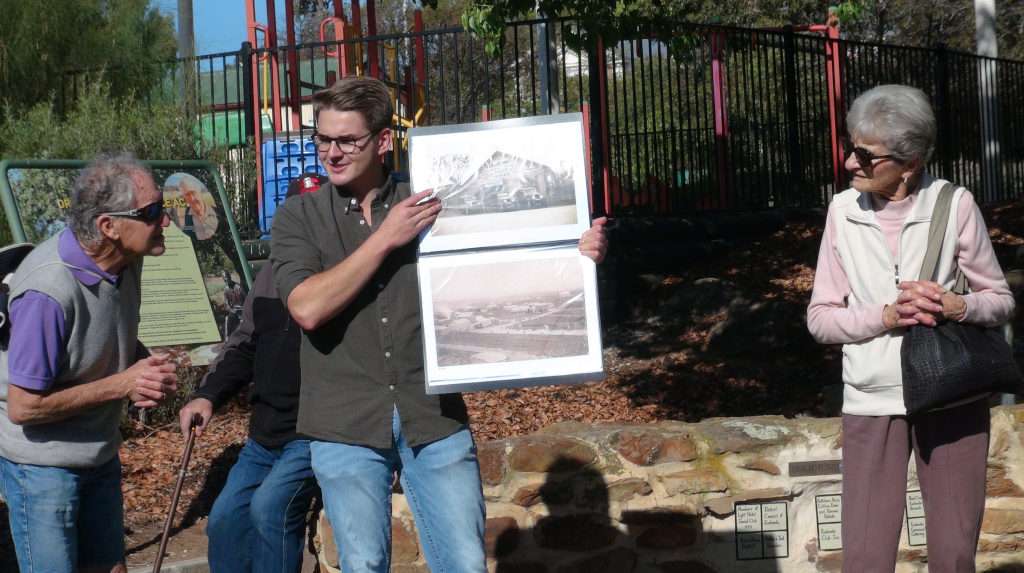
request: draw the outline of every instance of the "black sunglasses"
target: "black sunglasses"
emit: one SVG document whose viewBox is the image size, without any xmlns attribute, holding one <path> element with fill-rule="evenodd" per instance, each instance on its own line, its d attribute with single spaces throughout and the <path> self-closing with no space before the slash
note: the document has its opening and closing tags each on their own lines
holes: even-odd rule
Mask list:
<svg viewBox="0 0 1024 573">
<path fill-rule="evenodd" d="M 160 200 L 149 204 L 142 207 L 123 211 L 103 213 L 106 215 L 124 217 L 136 219 L 147 223 L 151 223 L 159 221 L 163 218 L 164 212 L 164 200 Z"/>
<path fill-rule="evenodd" d="M 877 155 L 863 147 L 857 146 L 853 146 L 851 142 L 847 141 L 846 146 L 848 150 L 847 155 L 852 153 L 858 162 L 863 167 L 872 167 L 880 160 L 890 159 L 898 163 L 904 162 L 893 154 L 885 154 Z"/>
</svg>

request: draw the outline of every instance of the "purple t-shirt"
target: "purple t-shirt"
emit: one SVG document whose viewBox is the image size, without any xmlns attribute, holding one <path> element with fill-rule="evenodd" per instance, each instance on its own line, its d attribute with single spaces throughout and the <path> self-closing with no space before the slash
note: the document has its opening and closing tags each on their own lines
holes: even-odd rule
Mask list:
<svg viewBox="0 0 1024 573">
<path fill-rule="evenodd" d="M 10 303 L 11 330 L 8 354 L 9 383 L 26 389 L 42 391 L 49 390 L 57 377 L 64 344 L 66 329 L 63 310 L 58 302 L 49 296 L 38 291 L 28 290 Z M 101 270 L 92 258 L 84 252 L 76 237 L 69 229 L 65 229 L 59 238 L 58 253 L 62 261 L 70 266 L 71 274 L 84 285 L 91 286 L 104 279 L 116 285 L 119 276 Z"/>
</svg>

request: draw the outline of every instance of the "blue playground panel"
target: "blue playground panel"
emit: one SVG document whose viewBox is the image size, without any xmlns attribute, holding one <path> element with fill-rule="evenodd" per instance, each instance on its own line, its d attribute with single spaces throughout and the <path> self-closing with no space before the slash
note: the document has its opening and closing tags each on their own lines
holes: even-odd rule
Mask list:
<svg viewBox="0 0 1024 573">
<path fill-rule="evenodd" d="M 262 144 L 263 166 L 263 201 L 260 207 L 259 226 L 265 237 L 269 235 L 272 225 L 272 219 L 278 205 L 284 202 L 290 181 L 304 175 L 312 174 L 327 175 L 318 160 L 315 145 L 307 139 L 282 139 L 266 141 Z"/>
</svg>

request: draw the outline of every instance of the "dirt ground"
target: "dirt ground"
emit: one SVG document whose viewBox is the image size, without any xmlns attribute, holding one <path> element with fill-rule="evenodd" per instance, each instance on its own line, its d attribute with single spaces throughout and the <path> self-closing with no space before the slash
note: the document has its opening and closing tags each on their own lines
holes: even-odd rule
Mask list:
<svg viewBox="0 0 1024 573">
<path fill-rule="evenodd" d="M 824 220 L 822 212 L 792 218 L 780 229 L 765 236 L 724 242 L 678 267 L 638 273 L 622 266 L 631 276 L 621 277 L 619 295 L 630 299 L 629 309 L 604 332 L 606 380 L 582 385 L 479 392 L 465 395 L 477 441 L 528 434 L 560 421 L 596 422 L 605 421 L 642 423 L 668 419 L 694 421 L 709 417 L 769 414 L 827 416 L 838 414 L 840 354 L 837 348 L 822 347 L 811 340 L 804 326 L 804 313 L 813 283 L 813 271 Z M 174 425 L 155 428 L 136 427 L 122 448 L 128 556 L 130 566 L 152 563 L 179 469 L 184 440 Z M 166 562 L 189 559 L 205 553 L 204 521 L 246 437 L 248 412 L 241 401 L 217 416 L 197 443 L 187 474 Z M 1017 252 L 1024 243 L 1024 204 L 1005 204 L 986 209 L 986 219 L 999 257 L 1006 271 L 1019 267 Z M 0 532 L 0 556 L 12 554 L 5 530 Z M 14 569 L 0 557 L 0 571 Z M 1024 332 L 1024 323 L 1018 318 L 1017 332 Z"/>
</svg>

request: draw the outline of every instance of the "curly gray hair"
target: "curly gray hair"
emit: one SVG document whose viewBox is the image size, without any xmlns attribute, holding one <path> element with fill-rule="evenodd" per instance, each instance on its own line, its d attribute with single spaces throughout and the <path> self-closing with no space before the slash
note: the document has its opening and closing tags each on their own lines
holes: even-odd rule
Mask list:
<svg viewBox="0 0 1024 573">
<path fill-rule="evenodd" d="M 152 176 L 150 170 L 139 162 L 134 155 L 126 152 L 101 155 L 95 159 L 79 174 L 74 183 L 71 195 L 70 205 L 66 217 L 66 223 L 78 239 L 85 244 L 95 245 L 103 239 L 94 221 L 103 213 L 132 209 L 134 205 L 136 182 L 133 176 L 140 173 Z"/>
<path fill-rule="evenodd" d="M 863 93 L 854 100 L 846 117 L 847 131 L 854 138 L 882 143 L 898 159 L 907 162 L 920 159 L 924 164 L 930 159 L 934 151 L 937 131 L 935 115 L 926 95 L 919 89 L 903 85 L 889 84 L 875 87 Z"/>
</svg>

